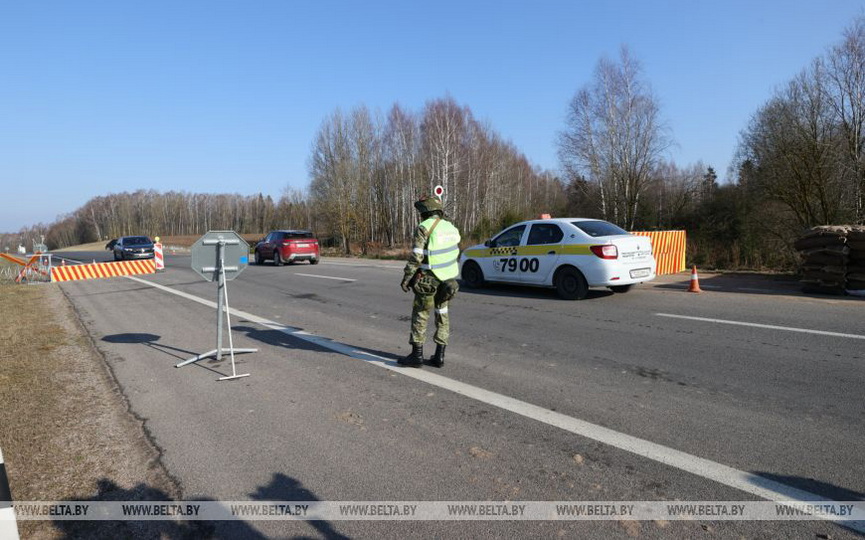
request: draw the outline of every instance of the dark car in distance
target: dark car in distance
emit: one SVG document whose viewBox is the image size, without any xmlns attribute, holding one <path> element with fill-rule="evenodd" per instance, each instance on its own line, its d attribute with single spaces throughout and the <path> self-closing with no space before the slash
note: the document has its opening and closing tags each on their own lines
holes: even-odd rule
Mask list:
<svg viewBox="0 0 865 540">
<path fill-rule="evenodd" d="M 279 230 L 270 232 L 266 237 L 256 244 L 254 251 L 255 264 L 261 265 L 266 260 L 273 260 L 274 265 L 279 266 L 286 262 L 290 264 L 297 261 L 304 260 L 308 261 L 312 264 L 317 264 L 320 259 L 319 243 L 311 231 L 303 230 Z"/>
<path fill-rule="evenodd" d="M 117 239 L 113 246 L 113 252 L 114 260 L 139 259 L 146 259 L 154 257 L 154 243 L 148 236 L 125 236 Z"/>
</svg>

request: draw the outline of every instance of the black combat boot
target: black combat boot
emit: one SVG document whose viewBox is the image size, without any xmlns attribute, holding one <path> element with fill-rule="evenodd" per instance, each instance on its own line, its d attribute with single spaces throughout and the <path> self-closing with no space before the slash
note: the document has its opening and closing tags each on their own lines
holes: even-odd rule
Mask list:
<svg viewBox="0 0 865 540">
<path fill-rule="evenodd" d="M 398 364 L 407 367 L 414 367 L 419 368 L 423 366 L 424 359 L 423 356 L 423 344 L 412 343 L 412 352 L 406 356 L 397 361 Z"/>
<path fill-rule="evenodd" d="M 445 353 L 446 345 L 437 344 L 435 354 L 429 359 L 429 365 L 439 368 L 443 367 L 445 358 Z"/>
</svg>

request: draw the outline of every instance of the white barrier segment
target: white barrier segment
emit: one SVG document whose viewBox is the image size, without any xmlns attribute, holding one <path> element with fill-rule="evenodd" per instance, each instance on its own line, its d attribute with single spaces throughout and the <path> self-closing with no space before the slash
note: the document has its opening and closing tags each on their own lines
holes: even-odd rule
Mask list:
<svg viewBox="0 0 865 540">
<path fill-rule="evenodd" d="M 10 487 L 8 481 L 8 477 L 6 473 L 5 464 L 1 449 L 0 452 L 0 539 L 7 540 L 19 540 L 15 511 L 12 505 L 12 500 Z"/>
<path fill-rule="evenodd" d="M 156 271 L 160 271 L 165 269 L 164 259 L 163 252 L 163 246 L 158 240 L 154 245 L 154 255 L 155 267 Z"/>
</svg>

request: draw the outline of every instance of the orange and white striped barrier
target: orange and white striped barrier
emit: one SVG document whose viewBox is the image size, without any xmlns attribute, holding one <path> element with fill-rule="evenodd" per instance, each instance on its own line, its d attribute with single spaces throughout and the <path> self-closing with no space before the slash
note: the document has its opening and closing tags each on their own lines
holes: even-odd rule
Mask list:
<svg viewBox="0 0 865 540">
<path fill-rule="evenodd" d="M 154 255 L 155 271 L 161 271 L 165 269 L 164 259 L 163 252 L 163 247 L 157 236 L 157 240 L 154 244 Z"/>
<path fill-rule="evenodd" d="M 51 269 L 51 282 L 58 282 L 115 277 L 130 275 L 147 274 L 155 273 L 155 264 L 153 259 L 123 261 L 89 264 L 76 265 L 56 266 Z"/>
<path fill-rule="evenodd" d="M 681 230 L 677 231 L 632 231 L 631 234 L 650 237 L 652 245 L 653 254 L 657 264 L 657 275 L 672 274 L 681 272 L 686 270 L 686 231 Z"/>
</svg>

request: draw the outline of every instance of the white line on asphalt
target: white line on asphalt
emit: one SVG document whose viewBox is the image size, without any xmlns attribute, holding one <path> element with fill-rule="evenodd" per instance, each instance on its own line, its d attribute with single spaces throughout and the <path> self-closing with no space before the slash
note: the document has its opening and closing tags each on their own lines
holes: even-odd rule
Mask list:
<svg viewBox="0 0 865 540">
<path fill-rule="evenodd" d="M 333 351 L 467 397 L 567 431 L 736 489 L 771 501 L 812 502 L 832 503 L 836 501 L 755 474 L 740 470 L 706 459 L 556 412 L 536 405 L 445 377 L 427 370 L 399 367 L 396 362 L 314 334 L 232 308 L 230 314 L 318 345 Z M 218 308 L 216 303 L 160 284 L 131 276 L 126 278 L 196 302 L 214 309 Z M 838 525 L 865 534 L 865 523 L 838 521 Z M 831 522 L 830 516 L 818 516 Z"/>
<path fill-rule="evenodd" d="M 397 268 L 401 269 L 403 268 L 402 264 L 382 264 L 360 263 L 344 263 L 336 262 L 322 261 L 321 264 L 338 266 L 359 267 L 378 268 L 393 269 Z"/>
<path fill-rule="evenodd" d="M 857 339 L 865 339 L 865 335 L 851 334 L 825 331 L 791 327 L 736 321 L 719 319 L 689 316 L 661 313 L 656 313 L 655 315 L 663 317 L 683 319 L 704 322 L 752 327 L 768 329 L 830 336 Z"/>
<path fill-rule="evenodd" d="M 301 276 L 317 278 L 335 280 L 350 282 L 358 281 L 355 279 L 345 278 L 317 275 L 301 273 L 296 273 L 293 275 Z"/>
</svg>

